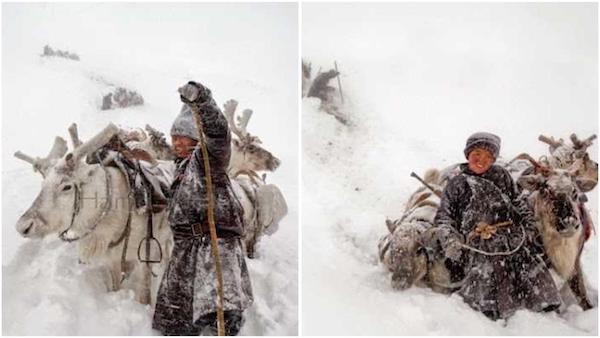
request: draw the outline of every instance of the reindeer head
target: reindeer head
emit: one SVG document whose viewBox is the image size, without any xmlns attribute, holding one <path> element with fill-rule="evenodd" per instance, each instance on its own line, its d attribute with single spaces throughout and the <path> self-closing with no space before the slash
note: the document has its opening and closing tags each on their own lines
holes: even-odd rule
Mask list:
<svg viewBox="0 0 600 338">
<path fill-rule="evenodd" d="M 18 152 L 14 155 L 32 164 L 35 170 L 40 172 L 43 177 L 42 188 L 32 205 L 17 221 L 16 229 L 23 237 L 38 238 L 64 230 L 69 226 L 74 212 L 75 198 L 75 190 L 83 186 L 92 186 L 96 184 L 92 178 L 97 176 L 98 166 L 89 165 L 82 159 L 88 154 L 95 150 L 101 145 L 106 143 L 119 129 L 111 124 L 88 142 L 82 144 L 77 137 L 76 125 L 72 125 L 69 129 L 73 142 L 74 150 L 66 155 L 67 149 L 66 143 L 62 138 L 57 137 L 53 148 L 48 156 L 42 159 L 31 157 Z"/>
<path fill-rule="evenodd" d="M 578 187 L 584 193 L 592 190 L 597 185 L 598 179 L 598 163 L 590 159 L 587 149 L 592 145 L 596 135 L 593 135 L 583 140 L 579 139 L 576 134 L 572 134 L 570 138 L 572 145 L 566 144 L 563 139 L 556 140 L 552 137 L 547 137 L 543 135 L 539 135 L 539 140 L 549 145 L 550 156 L 548 158 L 548 162 L 551 167 L 571 170 L 576 167 L 573 176 Z"/>
<path fill-rule="evenodd" d="M 234 118 L 237 105 L 237 101 L 233 100 L 228 100 L 224 106 L 224 114 L 228 122 L 231 131 L 237 138 L 232 138 L 232 155 L 229 172 L 233 174 L 242 171 L 273 171 L 277 169 L 280 164 L 280 160 L 261 146 L 261 142 L 259 138 L 248 133 L 246 129 L 250 118 L 253 112 L 249 109 L 244 110 L 241 117 L 237 116 L 237 123 Z"/>
<path fill-rule="evenodd" d="M 420 284 L 427 272 L 427 258 L 424 246 L 420 240 L 424 227 L 418 222 L 403 222 L 400 220 L 393 221 L 387 220 L 386 224 L 391 233 L 385 242 L 380 243 L 380 258 L 384 264 L 392 274 L 392 286 L 394 289 L 403 290 L 415 285 Z"/>
<path fill-rule="evenodd" d="M 577 172 L 577 168 L 573 167 L 569 169 L 554 169 L 547 165 L 542 164 L 534 160 L 530 160 L 534 166 L 534 173 L 521 176 L 518 180 L 518 184 L 524 188 L 532 192 L 529 198 L 536 215 L 542 226 L 551 226 L 562 235 L 567 237 L 571 236 L 578 230 L 581 225 L 581 219 L 580 210 L 578 206 L 580 191 L 575 181 L 575 177 Z"/>
</svg>

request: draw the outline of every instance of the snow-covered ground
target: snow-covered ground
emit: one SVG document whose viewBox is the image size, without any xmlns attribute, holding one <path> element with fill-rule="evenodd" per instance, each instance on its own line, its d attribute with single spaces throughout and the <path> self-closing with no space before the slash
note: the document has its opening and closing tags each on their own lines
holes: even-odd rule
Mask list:
<svg viewBox="0 0 600 338">
<path fill-rule="evenodd" d="M 392 290 L 388 273 L 377 259 L 377 241 L 387 233 L 385 218 L 398 218 L 408 197 L 420 184 L 409 176 L 412 170 L 421 175 L 430 167 L 442 168 L 464 160 L 462 152 L 466 138 L 475 131 L 490 131 L 502 136 L 501 156 L 508 159 L 525 150 L 536 158 L 547 153 L 547 146 L 536 140 L 539 134 L 567 138 L 573 131 L 583 138 L 598 132 L 597 63 L 597 4 L 410 4 L 323 4 L 307 3 L 302 6 L 302 52 L 304 60 L 311 61 L 313 70 L 332 68 L 335 59 L 340 67 L 342 84 L 347 104 L 343 109 L 355 123 L 353 127 L 342 126 L 331 116 L 318 111 L 318 99 L 303 99 L 302 128 L 302 333 L 310 335 L 598 335 L 597 308 L 584 312 L 574 304 L 563 314 L 540 314 L 520 310 L 506 322 L 493 322 L 468 307 L 460 297 L 437 294 L 427 289 L 414 288 L 401 292 Z M 598 238 L 596 234 L 585 246 L 582 262 L 590 294 L 597 304 L 598 266 Z M 597 188 L 589 194 L 589 206 L 597 224 Z M 598 145 L 588 150 L 597 161 Z"/>
<path fill-rule="evenodd" d="M 57 134 L 68 140 L 67 127 L 73 122 L 78 123 L 81 138 L 85 140 L 111 121 L 125 126 L 142 127 L 147 123 L 167 133 L 181 105 L 176 89 L 190 80 L 200 81 L 212 89 L 215 98 L 220 105 L 230 98 L 238 99 L 240 108 L 251 108 L 255 111 L 247 130 L 261 138 L 264 146 L 283 161 L 277 172 L 267 174 L 267 180 L 281 188 L 288 203 L 289 212 L 274 235 L 263 239 L 258 248 L 259 258 L 248 262 L 256 298 L 241 333 L 245 335 L 296 335 L 298 330 L 298 238 L 298 213 L 297 8 L 295 3 L 277 4 L 72 4 L 2 4 L 2 199 L 3 335 L 151 335 L 159 333 L 151 330 L 152 308 L 135 303 L 131 292 L 124 291 L 106 293 L 96 270 L 78 264 L 74 246 L 61 242 L 54 236 L 41 240 L 22 239 L 14 228 L 17 219 L 30 205 L 40 189 L 41 176 L 33 172 L 30 165 L 13 157 L 16 150 L 35 156 L 46 156 Z M 101 95 L 106 92 L 107 83 L 124 86 L 140 93 L 146 102 L 143 106 L 100 112 Z M 59 58 L 41 58 L 42 49 L 47 43 L 53 48 L 77 53 L 81 58 L 80 62 Z"/>
</svg>

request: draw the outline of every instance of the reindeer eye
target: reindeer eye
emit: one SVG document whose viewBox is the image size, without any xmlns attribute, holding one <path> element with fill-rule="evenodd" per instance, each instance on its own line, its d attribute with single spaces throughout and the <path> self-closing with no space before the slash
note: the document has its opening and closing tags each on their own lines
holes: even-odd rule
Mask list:
<svg viewBox="0 0 600 338">
<path fill-rule="evenodd" d="M 68 184 L 69 185 L 65 185 L 62 190 L 63 192 L 65 191 L 69 191 L 72 187 L 72 185 Z"/>
</svg>

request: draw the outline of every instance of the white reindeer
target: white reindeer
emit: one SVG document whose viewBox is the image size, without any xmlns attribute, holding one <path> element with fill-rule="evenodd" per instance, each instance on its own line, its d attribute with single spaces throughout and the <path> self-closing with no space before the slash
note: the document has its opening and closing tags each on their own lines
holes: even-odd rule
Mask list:
<svg viewBox="0 0 600 338">
<path fill-rule="evenodd" d="M 137 253 L 138 245 L 146 235 L 146 215 L 131 212 L 133 202 L 129 197 L 130 190 L 126 178 L 117 168 L 104 166 L 100 164 L 87 164 L 83 159 L 109 141 L 119 131 L 116 126 L 110 124 L 104 130 L 85 143 L 80 142 L 74 125 L 70 130 L 74 149 L 66 155 L 67 149 L 65 140 L 57 136 L 54 145 L 48 156 L 42 159 L 28 156 L 18 152 L 14 156 L 29 162 L 44 177 L 41 190 L 30 208 L 21 216 L 16 225 L 16 229 L 22 236 L 30 238 L 40 238 L 52 233 L 60 233 L 61 240 L 76 241 L 80 262 L 98 264 L 107 268 L 110 273 L 109 289 L 130 288 L 134 290 L 136 300 L 144 304 L 151 304 L 150 279 L 150 270 L 147 264 L 139 263 Z M 153 216 L 153 225 L 162 247 L 164 256 L 162 262 L 167 262 L 170 249 L 171 234 L 167 226 L 161 222 L 164 216 L 162 212 Z"/>
</svg>

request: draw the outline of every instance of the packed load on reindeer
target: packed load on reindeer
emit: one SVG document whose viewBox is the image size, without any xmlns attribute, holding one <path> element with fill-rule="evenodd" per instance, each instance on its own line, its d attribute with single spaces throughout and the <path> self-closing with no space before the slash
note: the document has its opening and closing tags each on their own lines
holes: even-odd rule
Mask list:
<svg viewBox="0 0 600 338">
<path fill-rule="evenodd" d="M 456 261 L 450 258 L 440 243 L 456 234 L 445 231 L 444 227 L 437 226 L 441 218 L 438 211 L 448 183 L 462 171 L 460 165 L 454 165 L 442 170 L 431 169 L 426 172 L 423 179 L 412 173 L 423 184 L 409 198 L 400 218 L 386 221 L 388 232 L 378 243 L 379 259 L 390 273 L 392 287 L 401 290 L 414 286 L 430 288 L 436 292 L 447 293 L 459 292 L 468 303 L 468 295 L 474 292 L 485 293 L 489 291 L 479 290 L 473 275 L 488 275 L 491 271 L 475 271 L 473 260 L 503 261 L 503 257 L 523 252 L 533 258 L 534 264 L 530 266 L 518 259 L 520 266 L 509 269 L 510 274 L 533 274 L 534 270 L 544 267 L 550 268 L 559 289 L 561 309 L 568 306 L 566 298 L 574 296 L 577 303 L 584 311 L 594 306 L 586 290 L 580 259 L 584 244 L 593 231 L 593 222 L 585 206 L 585 194 L 596 187 L 598 179 L 598 164 L 591 159 L 587 151 L 597 136 L 593 135 L 583 140 L 572 134 L 570 138 L 571 143 L 540 135 L 539 140 L 549 145 L 549 154 L 536 160 L 524 152 L 508 162 L 497 161 L 496 164 L 505 169 L 516 183 L 515 191 L 530 211 L 536 232 L 525 229 L 519 232 L 514 224 L 488 224 L 484 222 L 474 222 L 458 243 L 456 256 L 468 251 L 470 261 L 464 262 L 458 274 Z M 491 244 L 497 237 L 507 241 L 504 251 L 494 250 Z M 486 306 L 473 306 L 493 319 L 508 317 L 501 314 L 485 313 Z M 486 280 L 494 288 L 501 288 L 503 283 L 500 279 Z M 472 199 L 489 199 L 490 192 L 483 191 L 479 197 L 474 191 Z M 543 293 L 542 286 L 534 285 L 535 297 Z M 487 300 L 501 304 L 503 300 Z M 531 245 L 523 245 L 527 241 L 535 242 Z M 508 292 L 521 292 L 517 288 Z M 496 236 L 507 233 L 512 235 Z"/>
</svg>

